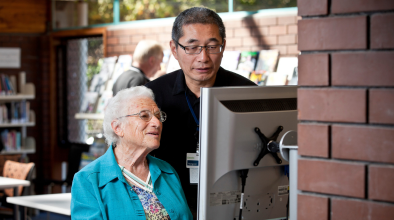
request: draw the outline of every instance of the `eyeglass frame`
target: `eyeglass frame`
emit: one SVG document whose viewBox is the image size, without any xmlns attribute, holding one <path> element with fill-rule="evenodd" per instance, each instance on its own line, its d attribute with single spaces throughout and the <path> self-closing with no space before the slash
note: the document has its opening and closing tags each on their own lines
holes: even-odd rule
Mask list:
<svg viewBox="0 0 394 220">
<path fill-rule="evenodd" d="M 181 45 L 178 41 L 174 40 L 174 42 L 180 46 L 185 52 L 187 54 L 189 54 L 196 55 L 201 53 L 203 48 L 205 48 L 208 54 L 218 54 L 224 51 L 222 51 L 224 45 L 224 41 L 220 46 L 219 44 L 220 49 L 221 47 L 220 52 L 214 53 L 208 53 L 207 47 L 211 46 L 210 45 L 204 46 L 192 46 L 194 47 L 198 47 L 200 48 L 200 52 L 198 53 L 187 53 L 186 51 L 186 47 L 191 47 L 189 46 L 185 46 Z"/>
<path fill-rule="evenodd" d="M 122 116 L 117 118 L 118 119 L 125 117 L 131 117 L 137 115 L 138 115 L 140 119 L 147 122 L 151 121 L 151 120 L 153 116 L 157 118 L 158 117 L 154 116 L 155 114 L 148 110 L 142 110 L 139 112 L 134 114 Z M 144 120 L 145 119 L 142 119 L 140 115 L 142 111 L 146 111 L 149 112 L 150 118 L 148 121 Z M 157 119 L 162 123 L 167 120 L 167 115 L 164 111 L 160 111 L 160 119 Z M 161 113 L 164 113 L 164 116 L 162 116 L 163 114 Z M 161 119 L 164 118 L 164 120 Z"/>
</svg>

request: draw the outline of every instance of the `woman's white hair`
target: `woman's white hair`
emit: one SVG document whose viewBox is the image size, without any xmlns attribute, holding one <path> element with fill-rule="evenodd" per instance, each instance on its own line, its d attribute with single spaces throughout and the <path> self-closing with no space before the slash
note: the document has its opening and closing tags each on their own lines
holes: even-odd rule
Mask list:
<svg viewBox="0 0 394 220">
<path fill-rule="evenodd" d="M 128 122 L 123 118 L 117 119 L 120 117 L 124 116 L 128 114 L 128 109 L 133 99 L 144 97 L 151 98 L 154 102 L 154 95 L 151 89 L 147 88 L 144 86 L 138 86 L 119 91 L 115 97 L 111 98 L 106 108 L 104 115 L 103 128 L 104 132 L 104 136 L 108 145 L 115 144 L 119 141 L 119 137 L 113 130 L 111 125 L 112 121 L 113 121 L 122 127 Z"/>
</svg>

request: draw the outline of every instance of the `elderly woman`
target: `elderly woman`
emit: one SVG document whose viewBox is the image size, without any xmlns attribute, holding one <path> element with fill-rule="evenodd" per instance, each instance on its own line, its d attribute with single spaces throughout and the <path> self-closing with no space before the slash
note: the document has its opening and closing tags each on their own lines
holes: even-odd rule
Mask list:
<svg viewBox="0 0 394 220">
<path fill-rule="evenodd" d="M 188 206 L 177 173 L 168 163 L 149 155 L 151 151 L 158 148 L 160 144 L 162 125 L 167 115 L 159 110 L 154 100 L 153 92 L 145 87 L 139 86 L 120 91 L 109 103 L 106 109 L 103 123 L 105 140 L 110 146 L 105 154 L 85 167 L 75 175 L 72 186 L 71 219 L 131 219 L 135 220 L 140 219 L 160 220 L 165 219 L 193 219 Z"/>
</svg>

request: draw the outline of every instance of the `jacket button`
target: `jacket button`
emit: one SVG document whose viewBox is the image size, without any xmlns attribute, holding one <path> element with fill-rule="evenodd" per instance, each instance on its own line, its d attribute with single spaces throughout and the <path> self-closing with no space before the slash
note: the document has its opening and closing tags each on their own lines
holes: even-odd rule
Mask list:
<svg viewBox="0 0 394 220">
<path fill-rule="evenodd" d="M 160 195 L 159 196 L 162 194 L 158 191 L 157 190 L 156 195 Z"/>
<path fill-rule="evenodd" d="M 174 210 L 172 209 L 169 210 L 170 213 L 174 213 Z"/>
</svg>

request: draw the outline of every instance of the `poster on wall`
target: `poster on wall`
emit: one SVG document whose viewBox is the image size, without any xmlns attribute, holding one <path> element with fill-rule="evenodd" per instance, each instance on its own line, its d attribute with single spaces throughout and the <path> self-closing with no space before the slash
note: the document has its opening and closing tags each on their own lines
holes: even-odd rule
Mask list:
<svg viewBox="0 0 394 220">
<path fill-rule="evenodd" d="M 0 48 L 0 68 L 17 68 L 17 69 L 21 68 L 21 49 L 19 48 Z"/>
</svg>

